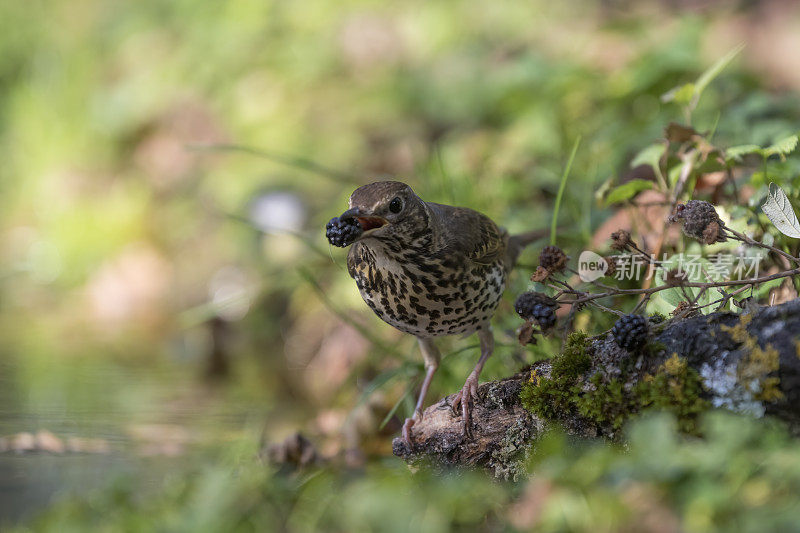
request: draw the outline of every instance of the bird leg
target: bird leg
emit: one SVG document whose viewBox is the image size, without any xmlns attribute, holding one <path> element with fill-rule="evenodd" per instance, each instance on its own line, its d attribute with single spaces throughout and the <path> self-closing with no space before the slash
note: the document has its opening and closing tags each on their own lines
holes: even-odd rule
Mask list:
<svg viewBox="0 0 800 533">
<path fill-rule="evenodd" d="M 481 349 L 481 355 L 476 365 L 467 378 L 463 387 L 455 396 L 452 403 L 454 414 L 458 414 L 459 405 L 461 409 L 463 428 L 463 435 L 466 437 L 472 437 L 471 428 L 471 413 L 473 405 L 473 401 L 479 399 L 478 392 L 478 379 L 485 363 L 493 352 L 494 342 L 493 335 L 488 325 L 483 325 L 478 329 L 478 333 Z"/>
<path fill-rule="evenodd" d="M 402 428 L 402 437 L 410 446 L 412 445 L 411 436 L 411 429 L 416 420 L 422 420 L 422 408 L 431 382 L 439 364 L 440 358 L 440 352 L 431 339 L 423 338 L 418 338 L 418 340 L 425 364 L 426 374 L 422 384 L 415 409 L 414 416 L 406 419 Z"/>
</svg>

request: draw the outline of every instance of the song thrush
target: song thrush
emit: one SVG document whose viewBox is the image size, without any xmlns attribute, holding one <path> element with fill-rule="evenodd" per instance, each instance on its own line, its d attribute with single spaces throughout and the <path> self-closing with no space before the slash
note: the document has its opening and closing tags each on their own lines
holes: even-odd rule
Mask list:
<svg viewBox="0 0 800 533">
<path fill-rule="evenodd" d="M 523 247 L 544 235 L 541 231 L 511 236 L 483 214 L 468 208 L 425 202 L 406 184 L 394 180 L 365 184 L 350 195 L 349 209 L 328 224 L 328 240 L 340 247 L 353 243 L 347 258 L 348 272 L 355 280 L 364 301 L 384 321 L 398 329 L 417 337 L 426 369 L 413 418 L 407 418 L 403 426 L 403 438 L 411 445 L 411 429 L 416 419 L 421 419 L 423 402 L 440 360 L 440 354 L 433 341 L 437 336 L 478 333 L 481 350 L 480 358 L 452 403 L 456 415 L 460 404 L 464 435 L 470 436 L 472 400 L 477 398 L 478 379 L 483 367 L 493 350 L 493 336 L 490 330 L 490 321 L 500 301 L 508 275 Z"/>
</svg>

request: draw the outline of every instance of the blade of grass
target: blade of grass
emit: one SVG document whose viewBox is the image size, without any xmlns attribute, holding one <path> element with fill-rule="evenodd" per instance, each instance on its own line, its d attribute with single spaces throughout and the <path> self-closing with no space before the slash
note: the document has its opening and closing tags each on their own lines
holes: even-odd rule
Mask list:
<svg viewBox="0 0 800 533">
<path fill-rule="evenodd" d="M 378 390 L 400 376 L 412 374 L 416 367 L 421 367 L 421 364 L 415 364 L 409 362 L 385 371 L 381 373 L 372 380 L 360 395 L 355 405 L 356 408 L 361 405 Z M 417 375 L 419 375 L 419 368 L 417 368 Z"/>
<path fill-rule="evenodd" d="M 422 379 L 418 377 L 407 387 L 405 391 L 400 397 L 382 421 L 379 426 L 379 430 L 382 430 L 399 408 L 400 406 L 409 395 L 415 389 L 417 385 Z"/>
<path fill-rule="evenodd" d="M 561 202 L 567 179 L 579 145 L 581 140 L 580 134 L 576 139 L 569 158 L 563 172 L 556 199 L 551 224 L 550 245 L 556 245 L 557 223 Z"/>
<path fill-rule="evenodd" d="M 694 98 L 692 104 L 692 109 L 695 108 L 703 92 L 712 81 L 732 62 L 745 47 L 745 43 L 740 43 L 712 65 L 711 67 L 701 74 L 694 84 Z"/>
<path fill-rule="evenodd" d="M 472 345 L 465 346 L 451 351 L 443 355 L 441 359 L 444 360 L 451 357 L 463 352 L 471 350 L 480 348 L 480 344 L 470 344 Z"/>
<path fill-rule="evenodd" d="M 187 150 L 196 151 L 219 152 L 240 152 L 260 157 L 284 165 L 297 168 L 324 176 L 340 182 L 349 183 L 358 183 L 357 176 L 345 172 L 327 167 L 305 157 L 278 153 L 277 152 L 240 145 L 232 144 L 191 144 L 186 146 Z"/>
</svg>

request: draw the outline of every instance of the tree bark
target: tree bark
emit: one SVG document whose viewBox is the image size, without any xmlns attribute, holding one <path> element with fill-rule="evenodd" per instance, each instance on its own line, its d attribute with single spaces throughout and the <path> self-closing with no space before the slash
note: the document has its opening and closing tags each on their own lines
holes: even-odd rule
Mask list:
<svg viewBox="0 0 800 533">
<path fill-rule="evenodd" d="M 668 323 L 653 337 L 657 352 L 634 356 L 620 349 L 609 335 L 593 340 L 587 348 L 592 360 L 591 367 L 578 379 L 587 388 L 590 376 L 600 373 L 604 378 L 623 376 L 629 386 L 651 374 L 675 353 L 699 374 L 709 406 L 750 414 L 754 416 L 773 415 L 786 421 L 796 430 L 800 427 L 800 298 L 777 306 L 753 308 L 741 314 L 720 312 Z M 538 362 L 512 376 L 479 386 L 480 399 L 473 408 L 473 439 L 463 437 L 461 416 L 452 412 L 451 403 L 454 395 L 447 396 L 425 410 L 422 419 L 413 426 L 414 444 L 410 447 L 400 437 L 393 441 L 394 454 L 412 463 L 424 461 L 438 465 L 479 466 L 488 468 L 501 477 L 515 477 L 519 470 L 520 456 L 552 421 L 535 416 L 521 405 L 520 392 L 535 370 L 536 375 L 548 376 L 551 369 L 550 360 Z M 570 434 L 585 436 L 613 436 L 614 430 L 571 412 L 559 416 L 557 422 Z"/>
</svg>

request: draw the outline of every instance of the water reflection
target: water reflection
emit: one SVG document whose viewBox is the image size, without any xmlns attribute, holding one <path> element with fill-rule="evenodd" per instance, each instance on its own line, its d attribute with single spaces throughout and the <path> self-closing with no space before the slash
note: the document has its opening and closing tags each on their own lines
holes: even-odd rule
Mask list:
<svg viewBox="0 0 800 533">
<path fill-rule="evenodd" d="M 223 388 L 206 384 L 193 372 L 182 366 L 161 365 L 139 368 L 104 360 L 80 361 L 72 365 L 53 361 L 52 371 L 61 375 L 42 386 L 40 376 L 30 381 L 30 364 L 21 365 L 13 356 L 0 359 L 0 525 L 19 522 L 28 518 L 51 503 L 69 494 L 82 494 L 92 490 L 107 490 L 113 480 L 125 478 L 141 491 L 158 491 L 167 479 L 183 471 L 199 454 L 221 448 L 250 428 L 257 428 L 264 419 L 266 407 L 254 402 L 234 398 Z"/>
</svg>

